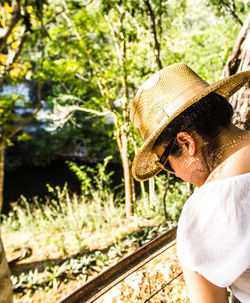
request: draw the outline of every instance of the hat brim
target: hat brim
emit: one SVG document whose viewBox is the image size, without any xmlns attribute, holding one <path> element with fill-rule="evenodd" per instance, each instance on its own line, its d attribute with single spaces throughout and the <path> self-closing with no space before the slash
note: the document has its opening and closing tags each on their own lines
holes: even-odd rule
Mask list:
<svg viewBox="0 0 250 303">
<path fill-rule="evenodd" d="M 134 177 L 137 181 L 145 181 L 149 179 L 160 172 L 161 170 L 155 163 L 158 159 L 157 155 L 151 151 L 156 140 L 160 134 L 170 122 L 185 110 L 198 101 L 210 93 L 214 92 L 222 96 L 227 99 L 233 95 L 237 91 L 246 83 L 250 80 L 250 71 L 246 71 L 231 76 L 221 80 L 209 86 L 202 92 L 188 100 L 176 111 L 169 117 L 167 115 L 161 122 L 159 128 L 154 131 L 147 139 L 140 148 L 137 153 L 133 162 L 132 168 L 132 172 Z"/>
</svg>

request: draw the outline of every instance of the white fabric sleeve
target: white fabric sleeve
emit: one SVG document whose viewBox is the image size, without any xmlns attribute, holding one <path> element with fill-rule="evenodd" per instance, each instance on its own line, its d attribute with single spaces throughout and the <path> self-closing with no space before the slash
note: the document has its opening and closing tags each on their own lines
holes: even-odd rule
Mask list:
<svg viewBox="0 0 250 303">
<path fill-rule="evenodd" d="M 226 287 L 230 285 L 245 271 L 250 267 L 250 173 L 217 181 L 202 186 L 190 197 L 184 206 L 178 225 L 177 238 L 177 249 L 180 262 L 185 266 L 193 271 L 197 272 L 214 284 L 220 287 Z"/>
</svg>

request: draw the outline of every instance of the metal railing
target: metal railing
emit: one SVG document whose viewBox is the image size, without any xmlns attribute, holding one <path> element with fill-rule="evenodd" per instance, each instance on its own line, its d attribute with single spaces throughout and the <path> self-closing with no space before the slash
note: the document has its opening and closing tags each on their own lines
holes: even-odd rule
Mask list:
<svg viewBox="0 0 250 303">
<path fill-rule="evenodd" d="M 167 250 L 175 244 L 176 234 L 177 227 L 174 228 L 164 233 L 127 256 L 121 260 L 116 264 L 112 266 L 102 273 L 97 276 L 69 295 L 59 303 L 89 303 L 93 302 L 109 290 L 134 272 L 153 259 Z M 182 274 L 181 272 L 170 281 L 162 286 L 160 290 L 157 291 L 148 298 L 145 302 L 147 302 L 156 294 L 168 285 L 174 280 Z"/>
</svg>

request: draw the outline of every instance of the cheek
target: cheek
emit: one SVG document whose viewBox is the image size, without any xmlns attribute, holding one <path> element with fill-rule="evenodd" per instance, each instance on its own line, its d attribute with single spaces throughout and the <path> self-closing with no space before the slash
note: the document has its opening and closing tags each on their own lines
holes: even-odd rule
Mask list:
<svg viewBox="0 0 250 303">
<path fill-rule="evenodd" d="M 201 164 L 198 159 L 194 158 L 191 158 L 182 157 L 178 158 L 173 158 L 169 159 L 169 161 L 172 167 L 175 171 L 175 175 L 183 180 L 192 184 L 198 185 L 199 184 L 203 182 L 204 184 L 203 175 L 205 174 L 206 168 L 199 164 Z"/>
<path fill-rule="evenodd" d="M 182 157 L 176 158 L 168 157 L 170 158 L 169 161 L 171 166 L 174 170 L 175 171 L 175 175 L 186 181 L 187 175 L 189 174 L 190 168 L 191 163 L 184 158 Z"/>
<path fill-rule="evenodd" d="M 181 158 L 179 162 L 178 160 L 178 166 L 177 170 L 179 170 L 179 173 L 182 174 L 190 174 L 190 173 L 192 170 L 193 164 L 194 164 L 192 159 Z"/>
</svg>

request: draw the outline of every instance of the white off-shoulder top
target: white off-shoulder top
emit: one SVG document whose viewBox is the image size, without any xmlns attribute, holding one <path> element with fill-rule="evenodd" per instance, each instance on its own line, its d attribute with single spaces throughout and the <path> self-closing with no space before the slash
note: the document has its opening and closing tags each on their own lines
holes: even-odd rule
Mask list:
<svg viewBox="0 0 250 303">
<path fill-rule="evenodd" d="M 214 284 L 220 287 L 230 287 L 235 297 L 239 299 L 242 303 L 250 303 L 250 173 L 244 174 L 208 183 L 198 188 L 185 204 L 179 220 L 177 234 L 177 249 L 180 262 L 185 266 L 191 270 L 197 272 Z"/>
</svg>

